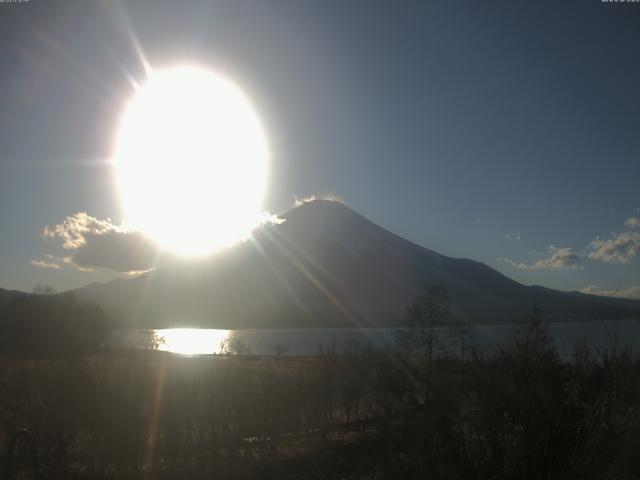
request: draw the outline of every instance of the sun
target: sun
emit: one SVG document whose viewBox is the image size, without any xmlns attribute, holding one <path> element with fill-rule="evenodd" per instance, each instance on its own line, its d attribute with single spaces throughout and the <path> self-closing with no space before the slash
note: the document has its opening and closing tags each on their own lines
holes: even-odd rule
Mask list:
<svg viewBox="0 0 640 480">
<path fill-rule="evenodd" d="M 127 227 L 140 231 L 157 242 L 162 248 L 183 255 L 203 255 L 232 244 L 247 236 L 262 218 L 262 204 L 267 182 L 268 152 L 266 138 L 259 120 L 247 97 L 230 81 L 204 68 L 192 67 L 176 67 L 163 70 L 152 71 L 127 105 L 117 134 L 114 159 L 117 185 Z"/>
</svg>

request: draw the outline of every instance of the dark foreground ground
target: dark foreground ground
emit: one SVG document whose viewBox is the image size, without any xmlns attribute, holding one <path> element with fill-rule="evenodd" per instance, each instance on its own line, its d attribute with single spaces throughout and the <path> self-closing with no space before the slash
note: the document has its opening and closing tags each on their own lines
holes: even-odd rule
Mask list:
<svg viewBox="0 0 640 480">
<path fill-rule="evenodd" d="M 404 479 L 419 478 L 466 479 L 639 478 L 640 466 L 640 361 L 628 350 L 609 349 L 597 352 L 578 346 L 574 363 L 562 363 L 555 353 L 545 324 L 523 325 L 504 348 L 489 352 L 465 352 L 454 359 L 431 359 L 425 343 L 414 343 L 412 349 L 383 353 L 361 344 L 352 344 L 346 352 L 310 358 L 229 356 L 188 358 L 157 352 L 111 350 L 77 358 L 4 358 L 0 363 L 0 471 L 5 478 L 56 478 L 103 479 L 109 478 L 208 479 Z"/>
</svg>

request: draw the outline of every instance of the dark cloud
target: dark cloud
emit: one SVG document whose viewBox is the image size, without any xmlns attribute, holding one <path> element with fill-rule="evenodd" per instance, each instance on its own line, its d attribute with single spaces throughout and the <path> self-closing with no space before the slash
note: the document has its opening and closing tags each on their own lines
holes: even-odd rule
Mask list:
<svg viewBox="0 0 640 480">
<path fill-rule="evenodd" d="M 124 232 L 111 230 L 100 234 L 89 233 L 84 236 L 85 242 L 77 248 L 71 257 L 74 264 L 81 267 L 94 268 L 104 268 L 120 272 L 144 271 L 153 267 L 157 252 L 157 246 L 139 232 Z"/>
<path fill-rule="evenodd" d="M 43 238 L 61 240 L 63 249 L 69 251 L 69 255 L 57 258 L 60 262 L 74 267 L 82 271 L 90 271 L 97 268 L 101 268 L 123 273 L 142 272 L 153 268 L 158 254 L 158 248 L 156 244 L 141 233 L 136 231 L 130 231 L 112 223 L 109 219 L 101 220 L 91 216 L 84 212 L 80 212 L 66 218 L 62 223 L 51 227 L 45 227 L 42 234 Z M 61 268 L 59 263 L 36 261 L 37 265 L 31 261 L 34 265 L 47 268 L 57 268 L 52 266 L 45 267 L 44 262 Z"/>
</svg>

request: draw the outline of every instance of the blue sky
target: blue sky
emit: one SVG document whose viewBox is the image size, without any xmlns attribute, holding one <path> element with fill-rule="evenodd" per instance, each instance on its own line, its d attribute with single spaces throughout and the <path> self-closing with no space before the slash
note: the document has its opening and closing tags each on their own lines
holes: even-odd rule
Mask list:
<svg viewBox="0 0 640 480">
<path fill-rule="evenodd" d="M 72 264 L 56 269 L 38 267 L 61 254 L 60 246 L 39 236 L 42 229 L 78 212 L 116 222 L 122 217 L 109 161 L 118 119 L 131 92 L 130 79 L 140 78 L 143 71 L 130 34 L 134 34 L 151 65 L 197 64 L 223 72 L 237 83 L 251 99 L 264 123 L 272 150 L 271 171 L 265 210 L 278 213 L 292 206 L 294 196 L 333 194 L 373 221 L 398 234 L 443 254 L 480 260 L 523 283 L 575 291 L 595 284 L 602 291 L 627 290 L 640 284 L 640 230 L 626 220 L 640 217 L 640 65 L 636 59 L 640 42 L 640 3 L 613 4 L 592 0 L 556 2 L 469 1 L 449 2 L 264 1 L 204 2 L 31 2 L 0 5 L 0 252 L 0 287 L 29 290 L 40 281 L 62 290 L 115 277 L 111 270 L 78 271 Z"/>
</svg>

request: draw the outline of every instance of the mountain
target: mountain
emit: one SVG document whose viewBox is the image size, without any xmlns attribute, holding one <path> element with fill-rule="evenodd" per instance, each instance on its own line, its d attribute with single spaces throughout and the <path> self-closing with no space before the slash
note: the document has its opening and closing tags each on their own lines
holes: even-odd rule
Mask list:
<svg viewBox="0 0 640 480">
<path fill-rule="evenodd" d="M 0 306 L 2 306 L 6 304 L 10 298 L 21 295 L 28 295 L 25 293 L 20 291 L 12 290 L 0 289 Z"/>
<path fill-rule="evenodd" d="M 300 205 L 282 216 L 284 223 L 267 225 L 254 232 L 253 238 L 205 261 L 164 266 L 137 278 L 115 280 L 105 284 L 93 284 L 75 291 L 81 298 L 97 302 L 118 325 L 130 327 L 195 326 L 229 328 L 393 326 L 400 323 L 407 306 L 425 285 L 439 283 L 447 287 L 453 312 L 467 321 L 477 323 L 497 323 L 517 320 L 537 306 L 554 320 L 578 320 L 626 317 L 640 317 L 640 302 L 557 291 L 540 287 L 523 285 L 476 261 L 448 257 L 417 245 L 378 226 L 340 203 L 328 201 L 315 201 Z"/>
</svg>

